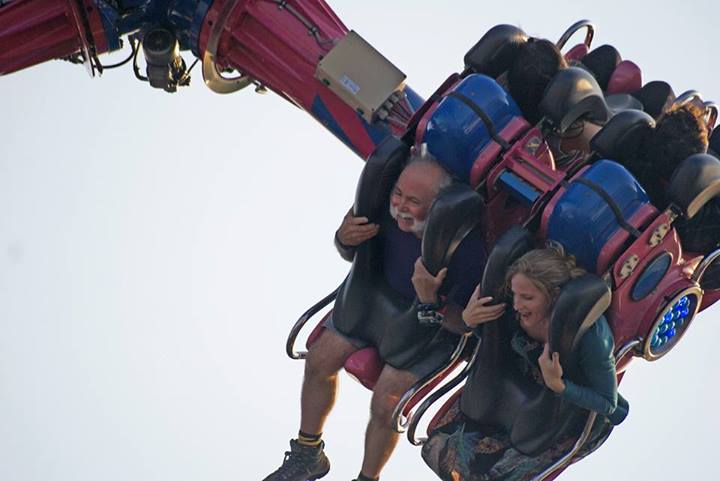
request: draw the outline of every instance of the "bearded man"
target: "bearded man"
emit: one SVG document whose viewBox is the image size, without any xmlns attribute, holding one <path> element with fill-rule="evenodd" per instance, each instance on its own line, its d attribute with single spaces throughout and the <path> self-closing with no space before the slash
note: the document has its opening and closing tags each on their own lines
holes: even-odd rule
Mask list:
<svg viewBox="0 0 720 481">
<path fill-rule="evenodd" d="M 441 190 L 452 183 L 450 175 L 423 149 L 420 154 L 413 156 L 401 173 L 391 193 L 388 214 L 378 224 L 370 223 L 366 217 L 354 217 L 351 208 L 336 233 L 335 243 L 343 258 L 352 261 L 356 247 L 376 236 L 383 247 L 383 273 L 391 288 L 410 300 L 416 298 L 423 305 L 438 305 L 438 291 L 447 293 L 443 326 L 455 332 L 463 331 L 461 313 L 483 272 L 485 256 L 480 233 L 477 228 L 467 235 L 453 255 L 450 265 L 433 276 L 427 270 L 420 259 L 422 237 L 430 208 Z M 337 330 L 331 317 L 319 339 L 310 347 L 306 362 L 301 398 L 301 417 L 298 438 L 290 441 L 291 448 L 280 468 L 263 481 L 302 481 L 318 479 L 328 473 L 330 466 L 321 437 L 324 424 L 334 404 L 338 373 L 351 353 L 372 344 L 367 340 L 349 336 Z M 364 454 L 361 471 L 356 481 L 378 481 L 381 470 L 390 457 L 398 440 L 398 435 L 391 427 L 392 412 L 401 395 L 420 379 L 434 371 L 447 361 L 454 345 L 447 343 L 428 348 L 420 360 L 404 370 L 385 365 L 373 390 L 370 418 L 366 433 Z"/>
</svg>

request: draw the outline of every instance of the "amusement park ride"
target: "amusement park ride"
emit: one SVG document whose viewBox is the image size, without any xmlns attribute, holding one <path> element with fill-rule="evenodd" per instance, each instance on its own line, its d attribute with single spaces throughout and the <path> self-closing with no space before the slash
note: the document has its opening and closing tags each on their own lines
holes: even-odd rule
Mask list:
<svg viewBox="0 0 720 481">
<path fill-rule="evenodd" d="M 465 69 L 448 77 L 426 101 L 405 83 L 405 75 L 356 33 L 349 30 L 323 0 L 0 0 L 0 76 L 59 57 L 85 66 L 92 77 L 128 63 L 137 79 L 170 93 L 188 84 L 197 64 L 208 88 L 222 95 L 246 88 L 273 92 L 308 113 L 366 162 L 365 184 L 389 171 L 406 157 L 409 149 L 422 143 L 476 194 L 482 207 L 488 252 L 516 225 L 521 225 L 536 238 L 562 241 L 587 269 L 603 279 L 612 295 L 605 307 L 615 334 L 619 372 L 623 372 L 633 356 L 655 361 L 674 347 L 691 324 L 696 314 L 720 298 L 717 280 L 719 251 L 707 253 L 690 278 L 682 270 L 694 255 L 685 252 L 672 223 L 678 218 L 691 217 L 710 199 L 720 194 L 720 162 L 706 155 L 688 159 L 670 186 L 674 204 L 663 212 L 654 207 L 618 157 L 622 147 L 638 130 L 654 128 L 654 119 L 635 111 L 616 114 L 592 143 L 593 152 L 557 163 L 546 141 L 547 131 L 527 123 L 499 83 L 507 66 L 508 46 L 528 40 L 523 31 L 502 26 L 490 31 L 465 55 Z M 556 127 L 595 110 L 603 96 L 623 96 L 642 87 L 640 69 L 628 61 L 619 63 L 602 92 L 589 90 L 567 94 L 559 88 L 579 83 L 558 84 L 546 113 Z M 416 422 L 429 405 L 426 401 L 413 411 L 429 384 L 436 383 L 442 373 L 437 373 L 408 392 L 395 414 L 399 431 L 407 428 L 412 444 L 423 442 L 415 436 Z M 380 362 L 376 351 L 359 352 L 346 366 L 366 387 L 372 387 Z M 584 42 L 566 49 L 566 58 L 580 61 L 590 51 L 594 26 L 583 20 L 572 26 L 557 42 L 562 49 L 577 31 L 585 31 Z M 308 311 L 293 328 L 286 349 L 292 358 L 304 357 L 295 347 L 296 336 L 307 321 L 336 298 L 335 292 Z M 715 124 L 718 107 L 689 91 L 675 102 L 694 102 L 705 107 L 710 128 Z M 123 48 L 131 50 L 124 63 L 103 65 L 102 54 Z M 537 479 L 550 479 L 562 471 L 582 444 L 582 438 L 564 460 Z M 587 191 L 597 185 L 613 187 L 588 201 Z M 467 357 L 464 337 L 453 361 L 457 364 Z M 189 66 L 180 53 L 189 50 L 196 59 Z M 591 221 L 583 215 L 589 210 L 599 213 Z M 360 185 L 357 198 L 363 198 L 366 187 Z M 588 415 L 588 431 L 595 417 Z"/>
</svg>

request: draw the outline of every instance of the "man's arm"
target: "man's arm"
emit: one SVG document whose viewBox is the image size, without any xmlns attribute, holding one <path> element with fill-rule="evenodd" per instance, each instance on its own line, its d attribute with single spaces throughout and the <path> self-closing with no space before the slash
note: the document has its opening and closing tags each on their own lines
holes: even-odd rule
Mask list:
<svg viewBox="0 0 720 481">
<path fill-rule="evenodd" d="M 369 223 L 368 217 L 353 217 L 352 206 L 344 217 L 342 222 L 335 234 L 335 245 L 342 258 L 352 263 L 357 246 L 376 235 L 379 230 L 379 224 Z"/>
<path fill-rule="evenodd" d="M 437 311 L 443 315 L 442 326 L 452 332 L 459 334 L 467 332 L 471 330 L 463 323 L 462 316 L 463 307 L 451 301 L 447 305 L 441 306 L 442 303 L 438 293 L 443 281 L 447 274 L 447 268 L 441 269 L 436 276 L 432 276 L 427 270 L 420 257 L 415 262 L 413 277 L 411 278 L 419 303 L 426 306 L 433 305 L 437 306 Z"/>
</svg>

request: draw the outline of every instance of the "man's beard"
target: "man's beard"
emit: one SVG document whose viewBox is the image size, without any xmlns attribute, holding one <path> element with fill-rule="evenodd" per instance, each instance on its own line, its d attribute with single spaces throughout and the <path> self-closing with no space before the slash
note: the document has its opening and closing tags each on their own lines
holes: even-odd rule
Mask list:
<svg viewBox="0 0 720 481">
<path fill-rule="evenodd" d="M 426 220 L 419 221 L 414 217 L 410 215 L 404 214 L 400 214 L 397 208 L 390 203 L 389 210 L 390 214 L 396 222 L 399 216 L 405 219 L 412 219 L 412 223 L 410 228 L 412 233 L 416 235 L 418 238 L 422 238 L 423 233 L 427 222 Z"/>
</svg>

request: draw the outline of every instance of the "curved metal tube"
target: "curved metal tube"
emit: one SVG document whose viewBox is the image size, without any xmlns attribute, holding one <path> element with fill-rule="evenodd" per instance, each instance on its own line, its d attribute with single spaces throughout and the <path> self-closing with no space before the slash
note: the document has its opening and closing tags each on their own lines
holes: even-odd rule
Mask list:
<svg viewBox="0 0 720 481">
<path fill-rule="evenodd" d="M 449 370 L 460 357 L 463 351 L 470 333 L 467 333 L 460 338 L 451 356 L 446 364 L 416 383 L 407 391 L 403 395 L 394 409 L 392 417 L 392 425 L 394 430 L 399 433 L 404 433 L 413 418 L 413 413 L 411 412 L 406 416 L 402 415 L 406 406 L 415 395 L 429 384 Z"/>
<path fill-rule="evenodd" d="M 307 322 L 316 314 L 336 298 L 339 288 L 339 287 L 310 308 L 304 313 L 301 316 L 291 329 L 286 344 L 286 352 L 289 357 L 293 359 L 305 359 L 307 355 L 307 351 L 303 351 L 297 352 L 294 345 L 299 333 Z"/>
<path fill-rule="evenodd" d="M 568 41 L 576 32 L 585 27 L 588 29 L 583 43 L 589 48 L 590 48 L 594 35 L 595 29 L 594 24 L 590 20 L 584 19 L 573 24 L 565 31 L 556 44 L 558 49 L 562 50 Z"/>
<path fill-rule="evenodd" d="M 701 93 L 696 90 L 688 90 L 677 96 L 672 105 L 683 105 L 695 99 L 702 101 Z"/>
<path fill-rule="evenodd" d="M 403 394 L 396 406 L 392 415 L 392 426 L 395 431 L 399 433 L 404 433 L 413 418 L 413 414 L 412 410 L 406 417 L 403 413 L 407 405 L 416 394 L 436 379 L 447 372 L 461 356 L 467 342 L 470 332 L 461 336 L 454 350 L 446 364 L 424 378 L 415 383 L 410 389 Z"/>
<path fill-rule="evenodd" d="M 714 261 L 720 257 L 720 249 L 716 249 L 716 250 L 709 254 L 705 256 L 693 273 L 691 279 L 694 282 L 700 284 L 706 270 Z"/>
<path fill-rule="evenodd" d="M 430 406 L 456 386 L 466 378 L 479 353 L 480 347 L 482 341 L 480 339 L 466 365 L 456 376 L 430 395 L 415 411 L 406 424 L 407 430 L 407 437 L 410 443 L 416 446 L 422 445 L 428 438 L 424 438 L 415 439 L 415 433 L 420 420 Z"/>
<path fill-rule="evenodd" d="M 718 116 L 718 106 L 715 102 L 711 101 L 707 101 L 704 103 L 706 110 L 706 122 L 708 129 L 709 133 L 712 133 L 716 124 Z"/>
<path fill-rule="evenodd" d="M 231 0 L 226 3 L 211 31 L 202 60 L 202 71 L 205 84 L 214 92 L 222 94 L 232 93 L 244 88 L 254 82 L 251 77 L 244 75 L 232 78 L 225 78 L 218 70 L 215 61 L 220 36 L 231 11 L 237 4 L 239 0 Z"/>
<path fill-rule="evenodd" d="M 598 413 L 593 411 L 589 415 L 584 428 L 580 436 L 570 451 L 569 451 L 561 458 L 537 476 L 532 479 L 532 481 L 542 481 L 557 470 L 566 466 L 577 453 L 585 442 L 586 442 L 590 434 Z"/>
<path fill-rule="evenodd" d="M 592 428 L 597 417 L 597 412 L 590 412 L 584 428 L 578 439 L 571 449 L 561 458 L 538 475 L 531 480 L 534 481 L 543 481 L 557 470 L 562 468 L 569 464 L 574 457 L 579 451 L 587 440 L 592 430 Z M 620 348 L 615 355 L 616 364 L 630 351 L 642 343 L 642 339 L 633 339 Z"/>
<path fill-rule="evenodd" d="M 718 105 L 712 101 L 703 101 L 701 93 L 695 90 L 687 90 L 678 96 L 672 104 L 674 106 L 681 106 L 690 103 L 692 103 L 700 108 L 704 108 L 704 117 L 708 130 L 708 134 L 712 133 L 713 130 L 718 117 Z"/>
</svg>

